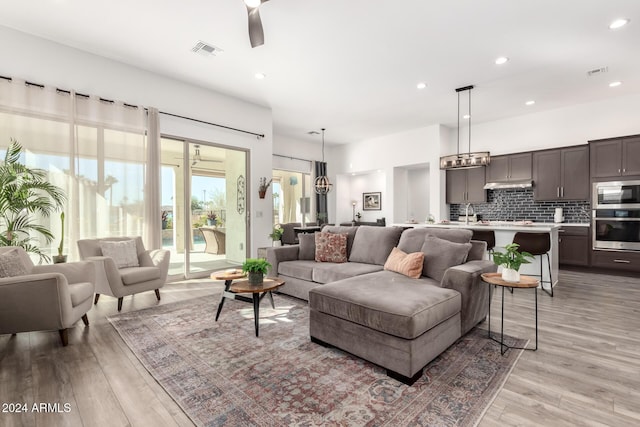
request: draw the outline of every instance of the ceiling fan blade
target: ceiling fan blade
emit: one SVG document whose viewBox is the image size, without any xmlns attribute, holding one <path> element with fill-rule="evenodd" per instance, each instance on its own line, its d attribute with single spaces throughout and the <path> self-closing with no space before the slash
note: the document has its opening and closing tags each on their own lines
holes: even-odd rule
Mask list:
<svg viewBox="0 0 640 427">
<path fill-rule="evenodd" d="M 251 8 L 247 6 L 248 16 L 248 26 L 250 42 L 253 49 L 264 44 L 264 34 L 261 20 L 259 12 L 259 7 Z"/>
</svg>

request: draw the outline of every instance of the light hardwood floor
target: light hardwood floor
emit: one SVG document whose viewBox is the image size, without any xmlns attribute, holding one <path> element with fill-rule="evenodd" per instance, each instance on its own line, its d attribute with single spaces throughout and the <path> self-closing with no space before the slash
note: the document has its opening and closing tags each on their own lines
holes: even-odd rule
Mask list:
<svg viewBox="0 0 640 427">
<path fill-rule="evenodd" d="M 562 271 L 554 298 L 542 293 L 538 294 L 540 339 L 538 352 L 525 351 L 502 390 L 481 421 L 480 426 L 562 426 L 585 425 L 640 426 L 640 279 Z M 58 332 L 39 332 L 0 336 L 0 403 L 27 403 L 30 410 L 33 403 L 51 403 L 70 404 L 70 413 L 36 413 L 16 414 L 0 413 L 0 426 L 192 426 L 191 422 L 138 361 L 111 326 L 105 316 L 116 313 L 116 299 L 105 297 L 88 313 L 91 325 L 85 328 L 81 322 L 69 333 L 69 347 L 61 347 Z M 533 290 L 517 290 L 513 295 L 505 293 L 505 333 L 534 340 Z M 162 304 L 218 292 L 222 289 L 222 282 L 188 281 L 166 285 L 162 290 Z M 155 295 L 151 292 L 124 299 L 123 312 L 156 305 Z M 492 329 L 499 330 L 500 294 L 495 293 L 492 308 Z"/>
</svg>

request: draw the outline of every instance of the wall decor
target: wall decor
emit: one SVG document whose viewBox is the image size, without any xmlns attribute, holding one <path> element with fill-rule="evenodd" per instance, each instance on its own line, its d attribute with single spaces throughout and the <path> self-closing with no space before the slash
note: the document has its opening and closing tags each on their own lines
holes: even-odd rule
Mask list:
<svg viewBox="0 0 640 427">
<path fill-rule="evenodd" d="M 240 175 L 237 180 L 237 210 L 239 214 L 243 214 L 245 212 L 246 192 L 245 179 L 243 175 Z"/>
<path fill-rule="evenodd" d="M 363 210 L 381 210 L 381 192 L 368 192 L 363 194 Z"/>
</svg>

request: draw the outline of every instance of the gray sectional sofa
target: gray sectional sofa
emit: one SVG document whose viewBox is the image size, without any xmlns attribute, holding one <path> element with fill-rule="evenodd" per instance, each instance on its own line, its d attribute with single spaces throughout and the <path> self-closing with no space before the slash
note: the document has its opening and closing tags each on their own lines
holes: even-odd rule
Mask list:
<svg viewBox="0 0 640 427">
<path fill-rule="evenodd" d="M 332 345 L 386 368 L 388 375 L 410 384 L 422 375 L 423 367 L 486 317 L 491 290 L 489 286 L 481 282 L 480 274 L 497 271 L 494 263 L 483 259 L 486 249 L 486 242 L 471 241 L 472 232 L 468 230 L 359 226 L 361 227 L 325 226 L 323 232 L 347 234 L 347 263 L 315 262 L 315 235 L 300 235 L 299 245 L 268 248 L 267 259 L 273 267 L 268 275 L 281 277 L 286 283 L 278 291 L 308 301 L 310 309 L 310 333 L 312 341 L 325 345 Z M 426 255 L 422 275 L 417 280 L 383 268 L 394 246 L 407 253 L 422 252 Z"/>
</svg>

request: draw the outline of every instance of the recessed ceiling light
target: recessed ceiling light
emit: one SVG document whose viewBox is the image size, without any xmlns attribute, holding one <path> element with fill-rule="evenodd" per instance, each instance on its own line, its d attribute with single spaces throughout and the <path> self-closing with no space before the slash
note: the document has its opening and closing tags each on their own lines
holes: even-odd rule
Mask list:
<svg viewBox="0 0 640 427">
<path fill-rule="evenodd" d="M 423 82 L 421 82 L 417 84 L 417 88 L 420 89 L 425 89 L 427 86 L 427 84 Z"/>
<path fill-rule="evenodd" d="M 628 19 L 623 18 L 621 19 L 617 19 L 612 22 L 609 26 L 609 29 L 617 29 L 622 27 L 629 23 L 630 20 Z"/>
<path fill-rule="evenodd" d="M 256 79 L 261 80 L 265 78 L 267 76 L 263 73 L 256 73 L 254 76 Z"/>
<path fill-rule="evenodd" d="M 609 87 L 616 87 L 621 85 L 623 83 L 620 81 L 615 81 L 610 83 L 609 82 Z"/>
<path fill-rule="evenodd" d="M 527 101 L 526 100 L 525 105 L 530 106 L 535 104 L 535 101 L 533 100 L 528 100 L 530 101 Z"/>
<path fill-rule="evenodd" d="M 467 114 L 466 114 L 462 117 L 465 119 L 469 119 L 471 116 Z"/>
<path fill-rule="evenodd" d="M 509 60 L 509 58 L 505 57 L 499 57 L 495 60 L 495 64 L 498 65 L 502 65 L 508 62 Z"/>
</svg>

